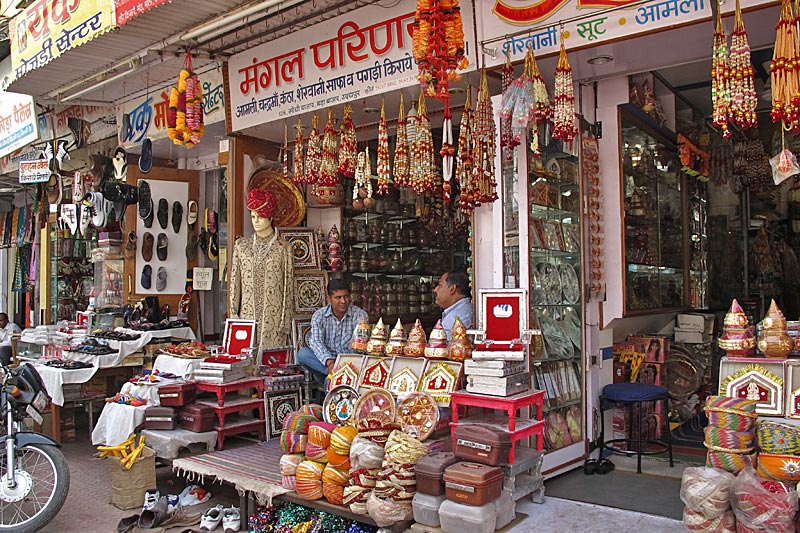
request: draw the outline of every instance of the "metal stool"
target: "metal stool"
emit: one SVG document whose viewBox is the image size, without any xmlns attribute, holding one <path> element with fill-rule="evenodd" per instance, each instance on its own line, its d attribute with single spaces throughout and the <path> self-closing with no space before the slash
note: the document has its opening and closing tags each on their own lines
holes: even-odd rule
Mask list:
<svg viewBox="0 0 800 533">
<path fill-rule="evenodd" d="M 652 455 L 661 453 L 665 451 L 669 452 L 670 467 L 674 467 L 672 446 L 668 415 L 669 408 L 668 403 L 669 395 L 666 387 L 639 383 L 617 383 L 605 386 L 600 396 L 601 414 L 601 430 L 600 439 L 601 447 L 616 453 L 628 456 L 635 453 L 637 457 L 637 473 L 641 473 L 641 455 Z M 667 437 L 667 443 L 650 439 L 642 440 L 642 403 L 657 402 L 663 400 L 663 420 Z M 627 409 L 629 424 L 627 438 L 604 440 L 604 418 L 602 414 L 612 403 L 623 404 Z M 638 414 L 637 418 L 638 430 L 637 439 L 633 438 L 633 429 L 634 405 L 638 406 Z M 643 446 L 647 444 L 659 445 L 660 449 L 652 451 L 643 451 Z M 623 450 L 619 450 L 610 445 L 623 441 L 627 447 Z"/>
</svg>

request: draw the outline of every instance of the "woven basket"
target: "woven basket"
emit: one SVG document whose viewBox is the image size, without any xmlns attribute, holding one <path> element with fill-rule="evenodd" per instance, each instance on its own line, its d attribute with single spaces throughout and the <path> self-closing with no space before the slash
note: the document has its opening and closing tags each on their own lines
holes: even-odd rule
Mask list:
<svg viewBox="0 0 800 533">
<path fill-rule="evenodd" d="M 787 424 L 762 419 L 758 421 L 757 428 L 758 446 L 761 451 L 772 454 L 800 455 L 800 428 Z"/>
</svg>

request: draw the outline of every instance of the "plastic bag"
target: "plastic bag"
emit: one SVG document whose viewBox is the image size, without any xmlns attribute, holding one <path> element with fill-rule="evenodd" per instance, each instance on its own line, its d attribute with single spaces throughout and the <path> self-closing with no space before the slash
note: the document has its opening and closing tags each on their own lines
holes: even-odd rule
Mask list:
<svg viewBox="0 0 800 533">
<path fill-rule="evenodd" d="M 730 492 L 735 476 L 721 469 L 705 467 L 691 467 L 684 470 L 681 486 L 680 497 L 686 507 L 708 519 L 716 518 L 730 509 Z"/>
<path fill-rule="evenodd" d="M 352 442 L 350 450 L 350 461 L 353 469 L 381 469 L 385 453 L 385 448 L 363 437 L 357 436 Z"/>
<path fill-rule="evenodd" d="M 775 185 L 779 185 L 784 181 L 794 175 L 800 173 L 800 168 L 793 153 L 787 149 L 784 149 L 768 161 L 772 167 L 773 179 Z"/>
<path fill-rule="evenodd" d="M 382 527 L 387 526 L 410 519 L 413 515 L 412 505 L 409 503 L 399 503 L 392 500 L 387 500 L 379 498 L 372 492 L 369 497 L 367 503 L 367 508 L 369 516 L 373 519 L 378 526 Z"/>
<path fill-rule="evenodd" d="M 684 509 L 683 520 L 686 527 L 689 531 L 698 531 L 708 533 L 737 533 L 735 516 L 732 510 L 729 509 L 717 517 L 711 518 L 707 518 L 700 512 L 687 507 Z"/>
<path fill-rule="evenodd" d="M 798 500 L 797 493 L 794 487 L 777 481 L 766 480 L 759 477 L 752 466 L 747 466 L 738 475 L 732 485 L 731 503 L 738 523 L 748 530 L 775 533 L 787 533 L 794 532 L 794 517 L 798 508 Z"/>
</svg>

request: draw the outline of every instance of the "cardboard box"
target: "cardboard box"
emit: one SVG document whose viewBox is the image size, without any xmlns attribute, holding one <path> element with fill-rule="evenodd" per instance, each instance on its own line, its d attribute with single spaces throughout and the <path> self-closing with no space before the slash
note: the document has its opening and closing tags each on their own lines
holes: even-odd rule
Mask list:
<svg viewBox="0 0 800 533">
<path fill-rule="evenodd" d="M 155 453 L 151 448 L 145 447 L 130 469 L 126 469 L 121 462 L 121 457 L 106 456 L 108 463 L 112 494 L 112 503 L 120 509 L 126 510 L 141 507 L 144 500 L 144 493 L 149 489 L 156 488 Z"/>
<path fill-rule="evenodd" d="M 676 329 L 700 331 L 704 331 L 706 318 L 702 315 L 696 314 L 678 314 L 676 318 Z"/>
<path fill-rule="evenodd" d="M 678 343 L 698 344 L 707 342 L 705 332 L 702 330 L 685 329 L 676 327 L 674 330 L 674 341 Z"/>
</svg>

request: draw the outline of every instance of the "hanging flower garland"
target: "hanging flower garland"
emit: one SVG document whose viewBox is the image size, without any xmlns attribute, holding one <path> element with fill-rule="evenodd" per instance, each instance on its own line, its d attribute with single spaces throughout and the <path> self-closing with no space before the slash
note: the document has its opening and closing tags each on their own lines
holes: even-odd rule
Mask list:
<svg viewBox="0 0 800 533">
<path fill-rule="evenodd" d="M 559 59 L 555 77 L 553 137 L 571 144 L 577 133 L 574 107 L 575 103 L 572 70 L 565 50 L 564 37 L 562 32 Z"/>
<path fill-rule="evenodd" d="M 293 163 L 294 174 L 292 178 L 294 183 L 305 183 L 305 175 L 303 169 L 303 145 L 302 124 L 299 118 L 296 127 L 296 134 L 294 150 Z"/>
<path fill-rule="evenodd" d="M 752 65 L 748 38 L 742 16 L 739 0 L 736 1 L 735 21 L 730 50 L 730 61 L 731 75 L 730 80 L 731 102 L 731 118 L 741 127 L 746 130 L 757 126 L 757 115 L 755 110 L 758 102 L 754 82 L 754 73 Z"/>
<path fill-rule="evenodd" d="M 722 26 L 721 11 L 718 6 L 716 27 L 713 39 L 711 79 L 712 83 L 712 93 L 713 123 L 722 130 L 724 139 L 730 137 L 731 133 L 728 128 L 728 124 L 730 113 L 730 88 L 729 84 L 730 70 L 726 38 Z"/>
<path fill-rule="evenodd" d="M 394 186 L 398 188 L 403 187 L 410 187 L 409 160 L 409 153 L 407 131 L 407 122 L 404 111 L 404 105 L 403 96 L 401 92 L 397 126 L 397 133 L 394 160 Z"/>
<path fill-rule="evenodd" d="M 322 146 L 323 140 L 318 130 L 318 116 L 315 112 L 312 119 L 312 128 L 308 138 L 307 145 L 305 167 L 305 176 L 304 183 L 313 184 L 317 184 L 319 177 L 319 173 L 322 162 Z"/>
<path fill-rule="evenodd" d="M 465 212 L 471 211 L 474 207 L 474 197 L 477 192 L 473 186 L 472 179 L 474 142 L 472 133 L 473 123 L 473 112 L 471 104 L 471 87 L 467 87 L 465 106 L 462 113 L 459 134 L 455 174 L 455 178 L 458 182 L 460 191 L 459 208 Z"/>
<path fill-rule="evenodd" d="M 460 79 L 456 69 L 464 69 L 468 64 L 465 52 L 463 25 L 458 0 L 418 0 L 415 16 L 413 36 L 413 56 L 419 68 L 418 78 L 425 92 L 430 96 L 445 101 L 449 99 L 449 82 Z"/>
<path fill-rule="evenodd" d="M 357 136 L 355 127 L 351 116 L 352 108 L 351 104 L 346 104 L 344 108 L 344 115 L 340 129 L 339 152 L 339 163 L 338 172 L 348 179 L 354 177 L 357 160 Z"/>
<path fill-rule="evenodd" d="M 798 39 L 795 33 L 796 29 L 792 8 L 790 0 L 782 0 L 781 15 L 777 25 L 776 40 L 772 61 L 770 66 L 772 93 L 772 108 L 771 115 L 773 122 L 784 121 L 787 128 L 789 125 L 796 126 L 800 101 L 800 54 L 798 54 Z"/>
<path fill-rule="evenodd" d="M 193 71 L 191 54 L 187 52 L 184 68 L 180 71 L 177 86 L 172 87 L 169 100 L 168 124 L 168 136 L 173 143 L 191 148 L 199 143 L 204 133 L 203 114 L 203 96 L 198 77 Z"/>
<path fill-rule="evenodd" d="M 514 138 L 512 130 L 511 119 L 511 113 L 505 115 L 501 115 L 501 137 L 500 144 L 502 148 L 506 148 L 504 155 L 507 161 L 513 159 L 513 153 L 511 149 L 519 144 Z M 508 50 L 506 52 L 506 61 L 502 69 L 502 93 L 504 98 L 511 87 L 513 82 L 513 67 L 511 63 L 510 54 Z"/>
<path fill-rule="evenodd" d="M 388 137 L 388 127 L 385 114 L 385 104 L 383 98 L 382 100 L 378 130 L 377 165 L 376 169 L 377 175 L 377 194 L 382 195 L 388 194 L 388 187 L 391 173 Z"/>
<path fill-rule="evenodd" d="M 492 202 L 498 199 L 495 175 L 496 135 L 496 130 L 494 118 L 494 112 L 491 99 L 485 67 L 482 71 L 481 84 L 475 116 L 475 125 L 473 137 L 474 141 L 473 187 L 478 191 L 474 196 L 474 205 L 478 206 L 484 203 Z"/>
<path fill-rule="evenodd" d="M 412 143 L 410 152 L 411 172 L 411 185 L 413 190 L 419 194 L 435 189 L 434 148 L 430 122 L 427 113 L 424 95 L 421 91 L 419 98 L 418 113 L 416 128 L 416 136 Z"/>
<path fill-rule="evenodd" d="M 333 126 L 333 109 L 328 109 L 328 119 L 323 134 L 320 168 L 317 184 L 325 186 L 335 186 L 340 182 L 337 173 L 337 137 L 336 132 Z"/>
<path fill-rule="evenodd" d="M 531 57 L 530 66 L 530 75 L 533 85 L 534 103 L 534 107 L 530 109 L 529 122 L 532 128 L 532 132 L 530 146 L 535 157 L 540 157 L 540 152 L 539 125 L 548 123 L 551 119 L 553 113 L 546 85 L 540 72 L 531 46 L 528 51 Z"/>
</svg>

